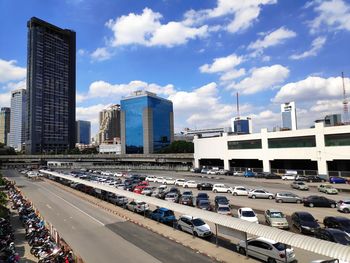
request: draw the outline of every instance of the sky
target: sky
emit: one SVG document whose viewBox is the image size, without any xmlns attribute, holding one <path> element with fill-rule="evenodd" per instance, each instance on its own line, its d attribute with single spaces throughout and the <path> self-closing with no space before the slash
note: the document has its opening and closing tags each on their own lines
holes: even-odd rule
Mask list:
<svg viewBox="0 0 350 263">
<path fill-rule="evenodd" d="M 92 121 L 92 135 L 98 131 L 98 112 L 112 104 L 119 104 L 121 98 L 137 90 L 148 90 L 172 101 L 174 106 L 175 132 L 188 128 L 230 127 L 230 118 L 237 116 L 236 96 L 239 92 L 240 116 L 251 116 L 254 131 L 259 132 L 261 128 L 271 129 L 281 125 L 280 103 L 296 101 L 298 128 L 309 128 L 314 121 L 332 113 L 342 114 L 343 94 L 341 72 L 345 74 L 345 85 L 350 95 L 350 48 L 350 0 L 317 0 L 313 1 L 269 0 L 101 0 L 0 0 L 0 107 L 10 106 L 10 91 L 26 87 L 27 21 L 34 16 L 60 27 L 74 30 L 77 35 L 77 83 L 77 98 L 76 119 Z"/>
</svg>

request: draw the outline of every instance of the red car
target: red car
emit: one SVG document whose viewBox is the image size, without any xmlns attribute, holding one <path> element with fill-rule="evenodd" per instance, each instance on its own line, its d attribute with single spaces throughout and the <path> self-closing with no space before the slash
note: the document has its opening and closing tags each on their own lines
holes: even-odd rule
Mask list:
<svg viewBox="0 0 350 263">
<path fill-rule="evenodd" d="M 149 182 L 147 181 L 143 181 L 139 183 L 138 186 L 149 186 Z"/>
<path fill-rule="evenodd" d="M 142 191 L 144 191 L 142 190 L 148 186 L 145 185 L 139 185 L 135 187 L 133 191 L 134 193 L 141 194 Z"/>
</svg>

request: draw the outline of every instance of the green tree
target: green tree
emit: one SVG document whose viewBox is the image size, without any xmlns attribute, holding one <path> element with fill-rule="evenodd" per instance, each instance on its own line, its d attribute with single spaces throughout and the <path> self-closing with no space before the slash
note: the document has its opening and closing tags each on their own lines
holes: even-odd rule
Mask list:
<svg viewBox="0 0 350 263">
<path fill-rule="evenodd" d="M 158 151 L 158 153 L 193 153 L 194 151 L 194 145 L 192 142 L 182 141 L 173 141 L 169 146 L 165 147 Z"/>
</svg>

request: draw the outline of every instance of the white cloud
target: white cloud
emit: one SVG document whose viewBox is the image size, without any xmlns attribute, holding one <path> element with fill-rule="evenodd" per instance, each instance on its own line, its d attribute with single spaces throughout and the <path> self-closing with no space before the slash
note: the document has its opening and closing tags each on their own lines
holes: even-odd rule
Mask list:
<svg viewBox="0 0 350 263">
<path fill-rule="evenodd" d="M 211 9 L 199 10 L 200 11 L 191 10 L 185 13 L 185 23 L 189 25 L 200 24 L 207 20 L 220 17 L 233 16 L 230 21 L 225 27 L 226 30 L 232 33 L 238 32 L 246 29 L 250 27 L 258 18 L 261 11 L 262 6 L 277 3 L 277 0 L 246 0 L 242 1 L 226 0 L 218 0 L 215 8 Z"/>
<path fill-rule="evenodd" d="M 79 56 L 85 56 L 83 55 L 87 54 L 86 50 L 82 49 L 79 49 L 77 53 Z"/>
<path fill-rule="evenodd" d="M 328 0 L 330 1 L 322 0 L 318 0 L 309 5 L 308 7 L 313 6 L 315 12 L 319 15 L 309 23 L 310 28 L 312 33 L 314 33 L 321 29 L 325 28 L 325 25 L 327 29 L 334 30 L 345 30 L 350 31 L 350 7 L 349 3 L 345 2 L 342 0 Z"/>
<path fill-rule="evenodd" d="M 277 85 L 282 83 L 289 75 L 289 69 L 281 65 L 276 64 L 276 65 L 269 66 L 258 68 L 251 70 L 251 75 L 245 78 L 238 83 L 234 83 L 228 86 L 229 89 L 237 90 L 244 94 L 251 94 L 259 92 L 265 90 L 273 88 Z"/>
<path fill-rule="evenodd" d="M 337 98 L 341 101 L 342 95 L 342 81 L 341 77 L 335 77 L 325 78 L 313 76 L 310 76 L 300 81 L 289 83 L 281 87 L 279 91 L 273 99 L 274 102 L 297 101 L 301 102 L 306 101 L 327 100 Z M 349 87 L 349 78 L 346 78 L 346 87 Z"/>
<path fill-rule="evenodd" d="M 246 74 L 246 70 L 243 68 L 242 68 L 238 70 L 231 70 L 226 72 L 220 76 L 220 79 L 223 83 L 243 76 Z"/>
<path fill-rule="evenodd" d="M 185 23 L 172 21 L 166 24 L 161 24 L 162 15 L 146 7 L 140 15 L 131 13 L 126 16 L 122 16 L 114 20 L 110 20 L 105 24 L 114 32 L 114 38 L 112 39 L 110 44 L 114 47 L 124 45 L 136 44 L 148 46 L 163 46 L 170 47 L 187 43 L 188 40 L 206 36 L 208 30 L 208 26 L 195 27 L 187 26 Z"/>
<path fill-rule="evenodd" d="M 317 38 L 313 40 L 310 50 L 308 50 L 300 54 L 295 54 L 290 56 L 291 59 L 296 60 L 297 60 L 312 56 L 316 56 L 320 50 L 324 45 L 326 42 L 326 37 L 317 37 Z"/>
<path fill-rule="evenodd" d="M 91 58 L 96 61 L 102 61 L 110 59 L 112 57 L 112 53 L 110 53 L 106 47 L 101 47 L 103 48 L 98 48 L 94 51 L 91 54 Z"/>
<path fill-rule="evenodd" d="M 296 36 L 295 32 L 290 30 L 283 27 L 280 27 L 280 28 L 264 36 L 265 37 L 249 44 L 248 49 L 256 50 L 260 50 L 283 43 L 286 40 L 292 38 Z"/>
<path fill-rule="evenodd" d="M 241 63 L 243 60 L 243 58 L 234 54 L 232 54 L 226 57 L 215 58 L 212 64 L 205 64 L 200 67 L 200 71 L 203 73 L 213 73 L 224 72 L 230 70 Z"/>
<path fill-rule="evenodd" d="M 20 80 L 26 77 L 26 68 L 23 68 L 15 65 L 17 61 L 13 60 L 8 61 L 0 59 L 0 84 L 1 82 L 3 83 L 14 80 Z"/>
</svg>

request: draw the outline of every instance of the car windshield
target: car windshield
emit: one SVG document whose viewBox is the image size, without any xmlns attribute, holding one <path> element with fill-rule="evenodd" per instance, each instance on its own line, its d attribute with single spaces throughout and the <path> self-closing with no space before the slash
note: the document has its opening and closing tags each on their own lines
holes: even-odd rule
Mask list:
<svg viewBox="0 0 350 263">
<path fill-rule="evenodd" d="M 284 218 L 284 216 L 282 212 L 271 212 L 270 215 L 271 218 Z"/>
<path fill-rule="evenodd" d="M 174 214 L 175 213 L 171 210 L 168 210 L 164 212 L 164 216 L 173 216 Z"/>
<path fill-rule="evenodd" d="M 222 202 L 226 202 L 229 200 L 225 197 L 217 197 L 217 200 L 216 198 L 217 202 L 221 203 Z"/>
<path fill-rule="evenodd" d="M 187 192 L 183 192 L 183 194 L 181 195 L 186 196 L 192 195 L 192 192 L 186 191 Z"/>
<path fill-rule="evenodd" d="M 298 185 L 304 185 L 304 183 L 302 182 L 297 182 Z"/>
<path fill-rule="evenodd" d="M 281 251 L 286 249 L 286 248 L 285 244 L 281 243 L 278 242 L 278 243 L 273 244 L 273 245 L 277 250 Z"/>
<path fill-rule="evenodd" d="M 333 236 L 334 238 L 337 242 L 338 243 L 345 245 L 350 245 L 350 235 L 349 237 L 346 233 L 338 232 L 337 233 L 333 233 Z"/>
<path fill-rule="evenodd" d="M 205 224 L 205 222 L 201 219 L 197 218 L 197 219 L 192 220 L 193 225 L 196 226 L 201 226 Z"/>
<path fill-rule="evenodd" d="M 304 221 L 315 221 L 315 220 L 311 214 L 301 214 L 300 217 L 301 220 Z"/>
<path fill-rule="evenodd" d="M 208 205 L 209 203 L 209 201 L 207 200 L 201 200 L 199 203 L 199 205 Z"/>
<path fill-rule="evenodd" d="M 199 193 L 197 196 L 197 198 L 208 198 L 208 195 L 205 193 Z"/>
<path fill-rule="evenodd" d="M 242 211 L 242 216 L 247 217 L 255 217 L 255 213 L 252 211 Z"/>
<path fill-rule="evenodd" d="M 222 211 L 222 212 L 226 211 L 230 211 L 229 207 L 227 207 L 223 206 L 225 207 L 220 207 L 219 206 L 218 211 Z"/>
</svg>

